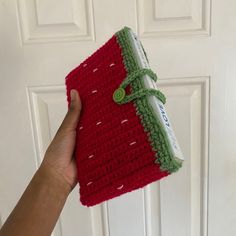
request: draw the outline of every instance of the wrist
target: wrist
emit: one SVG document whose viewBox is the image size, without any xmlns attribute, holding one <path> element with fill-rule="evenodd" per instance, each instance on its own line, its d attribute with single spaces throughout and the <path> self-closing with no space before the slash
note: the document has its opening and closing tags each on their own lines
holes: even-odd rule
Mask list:
<svg viewBox="0 0 236 236">
<path fill-rule="evenodd" d="M 64 179 L 62 175 L 58 172 L 51 166 L 43 161 L 37 171 L 38 178 L 43 182 L 42 183 L 46 185 L 54 192 L 63 198 L 67 198 L 72 189 L 71 188 L 71 187 Z"/>
</svg>

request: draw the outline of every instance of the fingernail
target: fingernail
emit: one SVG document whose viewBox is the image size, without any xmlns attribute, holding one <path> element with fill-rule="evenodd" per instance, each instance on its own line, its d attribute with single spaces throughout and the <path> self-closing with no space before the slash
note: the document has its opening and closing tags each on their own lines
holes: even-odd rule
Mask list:
<svg viewBox="0 0 236 236">
<path fill-rule="evenodd" d="M 71 100 L 75 100 L 76 98 L 76 90 L 72 89 L 70 92 L 70 96 Z"/>
</svg>

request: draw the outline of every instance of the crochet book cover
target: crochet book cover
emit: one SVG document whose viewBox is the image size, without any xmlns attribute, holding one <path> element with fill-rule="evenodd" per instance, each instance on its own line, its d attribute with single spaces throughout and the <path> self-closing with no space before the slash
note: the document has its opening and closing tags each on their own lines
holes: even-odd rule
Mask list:
<svg viewBox="0 0 236 236">
<path fill-rule="evenodd" d="M 146 53 L 141 43 L 131 29 L 125 26 L 117 32 L 97 50 L 66 76 L 66 82 L 68 105 L 70 104 L 70 90 L 75 88 L 79 92 L 83 106 L 83 112 L 77 128 L 76 148 L 75 153 L 78 172 L 78 180 L 80 188 L 80 200 L 83 205 L 91 206 L 145 186 L 166 176 L 178 170 L 182 165 L 183 157 L 175 135 L 164 107 L 167 98 L 160 90 L 155 88 L 154 84 L 158 79 L 156 74 L 149 66 Z"/>
</svg>

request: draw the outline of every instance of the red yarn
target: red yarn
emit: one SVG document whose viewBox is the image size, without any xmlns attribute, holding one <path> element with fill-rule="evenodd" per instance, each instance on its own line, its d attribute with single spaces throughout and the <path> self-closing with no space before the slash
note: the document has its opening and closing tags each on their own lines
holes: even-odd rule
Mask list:
<svg viewBox="0 0 236 236">
<path fill-rule="evenodd" d="M 105 44 L 76 68 L 67 75 L 66 80 L 68 105 L 70 102 L 70 90 L 75 88 L 79 92 L 82 104 L 82 112 L 77 129 L 76 148 L 76 160 L 78 172 L 78 180 L 80 187 L 80 200 L 83 205 L 92 206 L 130 191 L 143 187 L 148 184 L 161 178 L 169 174 L 165 171 L 161 171 L 158 164 L 154 163 L 155 157 L 155 153 L 152 148 L 148 139 L 148 133 L 146 133 L 140 119 L 132 102 L 123 105 L 119 105 L 113 101 L 112 97 L 114 92 L 127 75 L 122 56 L 122 50 L 117 40 L 114 34 Z"/>
</svg>

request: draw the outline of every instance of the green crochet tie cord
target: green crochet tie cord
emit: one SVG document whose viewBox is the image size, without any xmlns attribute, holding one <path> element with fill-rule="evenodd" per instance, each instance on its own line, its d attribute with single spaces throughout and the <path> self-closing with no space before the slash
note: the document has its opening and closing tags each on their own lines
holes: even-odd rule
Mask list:
<svg viewBox="0 0 236 236">
<path fill-rule="evenodd" d="M 145 131 L 148 132 L 149 140 L 152 146 L 152 148 L 156 153 L 156 158 L 155 162 L 160 165 L 161 170 L 166 171 L 170 173 L 176 172 L 182 165 L 182 161 L 176 159 L 172 154 L 170 145 L 168 141 L 167 135 L 155 113 L 148 100 L 148 95 L 154 95 L 164 104 L 166 100 L 165 97 L 160 91 L 153 89 L 147 89 L 145 88 L 143 80 L 137 79 L 146 74 L 150 76 L 155 82 L 157 78 L 156 75 L 149 69 L 144 69 L 139 66 L 136 58 L 135 58 L 130 40 L 126 40 L 130 37 L 128 27 L 124 27 L 122 30 L 117 32 L 116 35 L 118 41 L 122 48 L 123 57 L 125 66 L 128 73 L 127 78 L 122 82 L 120 86 L 113 94 L 113 100 L 119 104 L 123 104 L 128 102 L 133 101 L 136 108 L 136 112 L 140 117 Z M 125 88 L 129 83 L 131 88 L 131 94 L 126 96 Z M 146 57 L 146 53 L 144 50 L 145 55 Z"/>
<path fill-rule="evenodd" d="M 156 83 L 157 78 L 156 74 L 150 69 L 143 68 L 136 71 L 131 74 L 123 81 L 118 89 L 116 89 L 113 95 L 113 100 L 119 104 L 123 104 L 131 101 L 135 99 L 142 98 L 140 97 L 151 95 L 156 96 L 164 105 L 166 101 L 166 99 L 163 93 L 162 94 L 159 90 L 151 89 L 142 89 L 138 91 L 133 93 L 130 95 L 126 95 L 125 88 L 133 81 L 140 78 L 142 76 L 146 74 L 149 75 Z"/>
</svg>

